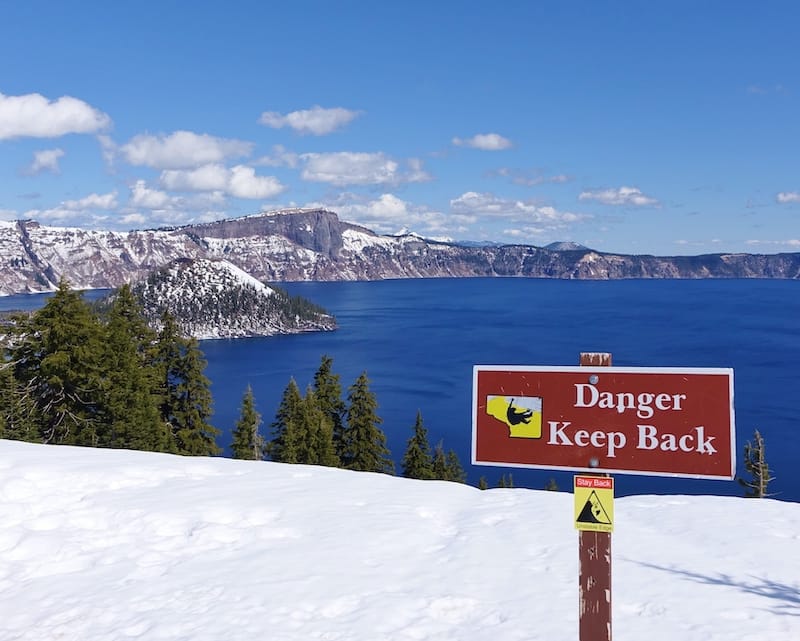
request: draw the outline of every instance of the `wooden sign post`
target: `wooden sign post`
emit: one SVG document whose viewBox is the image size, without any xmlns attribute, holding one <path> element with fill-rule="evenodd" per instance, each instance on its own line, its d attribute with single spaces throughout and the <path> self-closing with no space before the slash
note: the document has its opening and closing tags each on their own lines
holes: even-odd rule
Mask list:
<svg viewBox="0 0 800 641">
<path fill-rule="evenodd" d="M 612 606 L 611 591 L 611 532 L 579 530 L 579 641 L 611 641 L 611 610 Z M 610 353 L 580 353 L 580 366 L 611 366 L 612 357 Z"/>
<path fill-rule="evenodd" d="M 576 505 L 575 524 L 579 532 L 579 641 L 611 641 L 611 530 L 613 526 L 613 473 L 730 480 L 735 477 L 735 432 L 733 398 L 733 369 L 720 368 L 673 368 L 612 367 L 610 353 L 581 353 L 578 367 L 476 365 L 473 369 L 473 414 L 472 463 L 476 465 L 569 470 L 587 475 L 575 478 L 575 498 L 581 497 L 582 505 Z"/>
</svg>

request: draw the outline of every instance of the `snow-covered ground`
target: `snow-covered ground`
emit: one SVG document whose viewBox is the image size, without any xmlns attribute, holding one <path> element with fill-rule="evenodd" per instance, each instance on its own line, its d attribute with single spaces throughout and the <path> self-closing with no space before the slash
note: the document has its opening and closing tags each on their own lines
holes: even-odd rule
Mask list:
<svg viewBox="0 0 800 641">
<path fill-rule="evenodd" d="M 426 482 L 326 468 L 0 442 L 0 638 L 4 641 L 159 639 L 202 641 L 414 640 L 489 641 L 577 640 L 577 534 L 573 527 L 573 499 L 570 493 L 512 489 L 483 490 L 442 482 Z M 800 636 L 800 505 L 770 500 L 676 496 L 634 496 L 616 500 L 613 542 L 613 638 L 617 641 L 789 641 Z"/>
</svg>

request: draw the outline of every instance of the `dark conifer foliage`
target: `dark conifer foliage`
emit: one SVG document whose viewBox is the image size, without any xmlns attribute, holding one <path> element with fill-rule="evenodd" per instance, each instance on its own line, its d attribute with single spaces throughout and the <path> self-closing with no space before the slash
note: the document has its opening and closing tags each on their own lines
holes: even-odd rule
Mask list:
<svg viewBox="0 0 800 641">
<path fill-rule="evenodd" d="M 433 458 L 433 473 L 435 479 L 461 483 L 466 483 L 466 474 L 455 451 L 451 449 L 446 454 L 442 440 L 435 447 Z"/>
<path fill-rule="evenodd" d="M 377 414 L 377 401 L 375 395 L 369 390 L 369 381 L 366 372 L 362 373 L 350 388 L 348 396 L 347 424 L 344 434 L 342 463 L 345 468 L 355 470 L 388 473 L 394 473 L 394 467 L 389 450 L 386 444 L 386 436 L 379 426 L 383 421 Z"/>
<path fill-rule="evenodd" d="M 103 380 L 102 423 L 104 432 L 100 440 L 104 445 L 112 447 L 157 451 L 172 449 L 162 442 L 167 431 L 160 415 L 157 396 L 155 392 L 156 375 L 152 347 L 156 335 L 145 323 L 140 306 L 126 284 L 117 292 L 108 311 L 108 319 L 104 329 L 104 340 L 102 344 L 104 369 L 107 373 Z"/>
<path fill-rule="evenodd" d="M 88 445 L 100 445 L 98 414 L 101 392 L 100 323 L 80 294 L 70 289 L 69 284 L 62 279 L 56 292 L 39 311 L 33 314 L 21 330 L 21 341 L 13 350 L 14 375 L 28 397 L 25 403 L 33 406 L 38 432 L 43 442 Z"/>
<path fill-rule="evenodd" d="M 744 468 L 750 475 L 749 479 L 739 477 L 738 482 L 746 488 L 745 497 L 750 498 L 765 498 L 771 496 L 768 492 L 768 485 L 774 478 L 765 457 L 765 445 L 763 437 L 756 429 L 753 442 L 748 441 L 744 447 Z"/>
<path fill-rule="evenodd" d="M 448 473 L 446 452 L 445 454 L 442 440 L 436 446 L 434 450 L 432 465 L 434 478 L 440 480 L 446 480 Z"/>
<path fill-rule="evenodd" d="M 265 442 L 259 431 L 260 426 L 262 422 L 261 415 L 257 412 L 252 388 L 248 385 L 242 401 L 240 416 L 233 430 L 232 453 L 234 459 L 261 460 L 264 455 Z"/>
<path fill-rule="evenodd" d="M 347 410 L 346 405 L 342 397 L 342 391 L 339 375 L 332 372 L 333 359 L 329 356 L 323 354 L 319 367 L 314 376 L 313 389 L 317 405 L 330 422 L 332 427 L 332 438 L 337 461 L 341 459 L 343 452 L 343 438 L 345 426 L 345 419 Z"/>
<path fill-rule="evenodd" d="M 180 337 L 175 320 L 166 312 L 162 317 L 162 324 L 156 345 L 157 387 L 162 421 L 169 425 L 169 432 L 164 438 L 174 440 L 174 450 L 179 454 L 208 456 L 218 454 L 220 450 L 215 441 L 219 433 L 208 421 L 212 413 L 212 400 L 209 381 L 204 374 L 206 362 L 196 340 Z"/>
<path fill-rule="evenodd" d="M 180 356 L 177 363 L 177 369 L 174 373 L 176 384 L 176 406 L 174 410 L 172 426 L 178 453 L 196 456 L 210 456 L 219 454 L 221 450 L 216 443 L 216 438 L 220 432 L 208 422 L 212 412 L 212 398 L 210 390 L 210 382 L 203 373 L 207 364 L 196 339 L 184 339 L 180 345 Z"/>
<path fill-rule="evenodd" d="M 431 479 L 435 478 L 434 474 L 432 457 L 426 429 L 424 425 L 422 416 L 420 411 L 418 411 L 412 437 L 408 440 L 408 444 L 401 463 L 402 467 L 402 474 L 404 477 L 417 479 Z"/>
<path fill-rule="evenodd" d="M 13 362 L 7 361 L 0 364 L 0 438 L 33 442 L 41 441 L 35 418 L 35 412 L 34 400 L 14 376 L 13 367 Z"/>
<path fill-rule="evenodd" d="M 513 476 L 509 473 L 507 477 L 504 473 L 498 481 L 497 486 L 498 488 L 502 488 L 509 489 L 514 488 Z"/>
<path fill-rule="evenodd" d="M 339 463 L 339 458 L 336 453 L 333 438 L 333 425 L 331 420 L 321 408 L 317 397 L 313 390 L 309 388 L 302 402 L 302 414 L 303 430 L 306 440 L 302 445 L 302 451 L 299 457 L 299 462 L 311 464 L 336 467 Z"/>
<path fill-rule="evenodd" d="M 451 449 L 448 451 L 446 459 L 446 477 L 444 480 L 460 483 L 466 483 L 466 473 L 455 451 Z"/>
<path fill-rule="evenodd" d="M 302 433 L 303 411 L 302 405 L 303 400 L 295 380 L 291 378 L 284 392 L 274 420 L 271 426 L 272 432 L 272 438 L 267 445 L 267 452 L 273 461 L 285 463 L 299 463 L 300 442 L 305 439 Z"/>
</svg>

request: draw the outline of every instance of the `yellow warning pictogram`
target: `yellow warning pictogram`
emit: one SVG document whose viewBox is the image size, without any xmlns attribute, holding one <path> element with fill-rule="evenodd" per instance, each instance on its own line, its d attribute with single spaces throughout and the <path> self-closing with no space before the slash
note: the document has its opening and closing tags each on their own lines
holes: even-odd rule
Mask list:
<svg viewBox="0 0 800 641">
<path fill-rule="evenodd" d="M 596 476 L 574 476 L 574 520 L 576 529 L 581 530 L 608 532 L 613 532 L 613 478 Z"/>
<path fill-rule="evenodd" d="M 542 399 L 538 397 L 488 395 L 486 401 L 486 412 L 509 427 L 510 438 L 541 438 L 542 428 Z"/>
</svg>

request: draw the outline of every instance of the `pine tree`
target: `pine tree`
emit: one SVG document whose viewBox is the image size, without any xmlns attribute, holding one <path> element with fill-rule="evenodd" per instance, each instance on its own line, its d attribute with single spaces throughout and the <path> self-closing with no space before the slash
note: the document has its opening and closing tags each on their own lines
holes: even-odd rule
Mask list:
<svg viewBox="0 0 800 641">
<path fill-rule="evenodd" d="M 488 481 L 485 476 L 481 476 L 479 479 L 478 485 L 478 489 L 483 490 L 489 489 L 488 488 Z"/>
<path fill-rule="evenodd" d="M 339 458 L 336 453 L 333 438 L 333 425 L 329 416 L 319 405 L 318 400 L 313 390 L 309 388 L 301 404 L 302 428 L 306 438 L 303 448 L 303 452 L 299 458 L 299 462 L 303 463 L 335 467 L 339 465 Z"/>
<path fill-rule="evenodd" d="M 418 410 L 415 424 L 413 428 L 413 435 L 408 441 L 407 448 L 402 460 L 402 475 L 407 478 L 422 479 L 434 479 L 433 462 L 427 435 L 427 430 L 423 423 L 421 412 Z"/>
<path fill-rule="evenodd" d="M 267 453 L 273 461 L 285 463 L 298 463 L 301 449 L 300 445 L 305 439 L 302 433 L 303 419 L 303 400 L 295 380 L 291 378 L 283 393 L 280 405 L 276 413 L 275 419 L 271 425 L 272 438 L 267 444 Z"/>
<path fill-rule="evenodd" d="M 212 397 L 210 391 L 210 382 L 203 373 L 207 364 L 195 338 L 183 340 L 182 351 L 175 374 L 177 381 L 176 391 L 177 405 L 175 409 L 173 426 L 178 453 L 196 456 L 210 456 L 220 454 L 220 449 L 216 443 L 216 437 L 221 433 L 208 422 L 212 412 Z"/>
<path fill-rule="evenodd" d="M 559 491 L 559 488 L 555 479 L 551 477 L 548 481 L 544 487 L 545 492 L 546 491 Z"/>
<path fill-rule="evenodd" d="M 178 375 L 180 368 L 182 338 L 179 334 L 176 321 L 170 313 L 164 312 L 161 317 L 161 329 L 158 335 L 154 358 L 154 363 L 156 371 L 156 390 L 158 395 L 161 418 L 166 423 L 170 425 L 170 429 L 173 433 L 177 431 L 175 416 L 179 406 L 178 387 Z"/>
<path fill-rule="evenodd" d="M 343 452 L 343 445 L 346 411 L 346 405 L 342 398 L 342 392 L 339 375 L 332 373 L 332 367 L 333 359 L 327 355 L 323 355 L 318 369 L 314 376 L 313 383 L 313 388 L 318 406 L 331 422 L 332 428 L 332 436 L 337 459 L 341 459 Z"/>
<path fill-rule="evenodd" d="M 497 486 L 499 488 L 514 488 L 513 477 L 510 473 L 507 478 L 504 473 L 499 480 Z"/>
<path fill-rule="evenodd" d="M 239 418 L 232 433 L 233 441 L 231 447 L 234 459 L 261 460 L 264 455 L 265 441 L 258 431 L 261 424 L 261 415 L 256 411 L 254 398 L 251 386 L 248 385 L 243 398 Z"/>
<path fill-rule="evenodd" d="M 100 324 L 81 294 L 72 290 L 67 281 L 62 279 L 57 290 L 41 309 L 34 314 L 20 331 L 23 338 L 12 351 L 11 358 L 14 364 L 14 375 L 25 398 L 21 403 L 32 407 L 39 434 L 43 442 L 98 446 L 98 407 L 101 395 Z"/>
<path fill-rule="evenodd" d="M 446 459 L 446 480 L 451 482 L 464 483 L 466 482 L 466 474 L 455 451 L 451 449 L 448 452 Z"/>
<path fill-rule="evenodd" d="M 165 433 L 170 434 L 161 418 L 157 402 L 155 369 L 152 358 L 155 333 L 147 326 L 142 309 L 131 293 L 130 286 L 124 285 L 117 293 L 111 305 L 104 334 L 102 367 L 104 371 L 103 382 L 103 425 L 99 435 L 99 444 L 104 446 L 154 451 L 173 450 L 169 442 L 163 443 Z"/>
<path fill-rule="evenodd" d="M 356 381 L 349 389 L 348 399 L 347 426 L 343 436 L 343 448 L 342 465 L 348 469 L 388 473 L 394 473 L 394 467 L 389 450 L 386 444 L 386 436 L 379 426 L 382 421 L 377 414 L 377 400 L 369 388 L 369 380 L 363 371 Z"/>
<path fill-rule="evenodd" d="M 746 488 L 745 497 L 752 498 L 764 498 L 770 496 L 767 491 L 768 483 L 775 479 L 771 476 L 770 470 L 765 458 L 765 446 L 763 438 L 757 429 L 754 434 L 754 440 L 752 444 L 749 440 L 744 448 L 744 463 L 746 471 L 752 476 L 748 481 L 740 477 L 738 480 L 741 485 Z"/>
<path fill-rule="evenodd" d="M 175 318 L 166 311 L 161 318 L 162 327 L 159 333 L 154 356 L 157 382 L 156 388 L 162 423 L 167 426 L 162 435 L 163 449 L 181 454 L 206 456 L 221 453 L 215 441 L 219 431 L 208 423 L 212 410 L 212 399 L 209 387 L 210 383 L 203 373 L 206 363 L 196 339 L 187 339 L 180 336 Z"/>
<path fill-rule="evenodd" d="M 448 474 L 447 459 L 442 440 L 436 446 L 434 450 L 432 465 L 434 478 L 440 480 L 446 480 Z"/>
<path fill-rule="evenodd" d="M 13 362 L 5 362 L 0 365 L 0 438 L 32 442 L 41 441 L 34 419 L 34 409 L 31 396 L 25 394 L 24 390 L 14 376 Z"/>
</svg>

